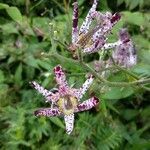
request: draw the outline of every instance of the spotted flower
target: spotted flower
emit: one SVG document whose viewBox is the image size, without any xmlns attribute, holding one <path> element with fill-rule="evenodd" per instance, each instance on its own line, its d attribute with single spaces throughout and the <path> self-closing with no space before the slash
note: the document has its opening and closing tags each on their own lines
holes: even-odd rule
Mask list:
<svg viewBox="0 0 150 150">
<path fill-rule="evenodd" d="M 112 56 L 116 63 L 120 65 L 128 68 L 131 67 L 136 64 L 137 60 L 136 50 L 134 45 L 126 28 L 122 28 L 124 29 L 121 29 L 119 33 L 119 37 L 120 41 L 128 41 L 126 42 L 121 45 L 117 46 L 115 50 L 114 49 L 113 54 Z"/>
<path fill-rule="evenodd" d="M 86 54 L 93 53 L 99 51 L 99 49 L 108 49 L 113 48 L 127 41 L 123 41 L 119 40 L 117 42 L 111 43 L 107 43 L 107 35 L 110 34 L 113 27 L 120 19 L 121 17 L 119 13 L 111 14 L 110 12 L 102 13 L 101 13 L 97 11 L 96 10 L 98 0 L 94 0 L 93 4 L 87 15 L 80 28 L 79 30 L 78 25 L 78 3 L 76 0 L 73 4 L 73 16 L 72 20 L 73 24 L 72 29 L 72 42 L 69 47 L 69 50 L 73 53 L 75 54 L 78 47 L 79 48 L 81 49 L 83 53 L 88 53 Z M 96 20 L 96 24 L 93 28 L 92 26 L 93 20 Z"/>
<path fill-rule="evenodd" d="M 74 113 L 76 113 L 82 111 L 88 110 L 94 107 L 99 103 L 99 99 L 95 97 L 91 97 L 91 98 L 83 102 L 81 102 L 81 99 L 92 83 L 93 81 L 94 80 L 92 75 L 90 75 L 81 88 L 77 89 L 69 87 L 67 81 L 66 82 L 66 77 L 60 65 L 59 65 L 54 68 L 55 78 L 58 85 L 58 89 L 56 89 L 53 91 L 44 89 L 44 88 L 34 81 L 31 82 L 31 85 L 40 93 L 45 97 L 46 101 L 46 102 L 50 102 L 52 103 L 51 108 L 42 108 L 35 111 L 35 115 L 38 116 L 51 116 L 49 117 L 56 116 L 63 116 L 65 121 L 66 129 L 67 134 L 70 134 L 72 132 L 74 124 Z"/>
<path fill-rule="evenodd" d="M 113 65 L 112 58 L 115 63 L 122 67 L 129 68 L 133 66 L 137 63 L 137 56 L 135 47 L 131 38 L 126 28 L 122 28 L 120 31 L 118 36 L 119 36 L 120 41 L 127 41 L 122 44 L 115 47 L 112 52 L 112 57 L 107 60 L 104 60 L 100 58 L 98 61 L 94 61 L 94 68 L 97 72 L 101 73 L 101 76 L 106 78 L 111 74 L 117 70 L 113 70 L 110 72 L 108 68 L 111 68 Z M 103 70 L 105 71 L 102 71 Z"/>
</svg>

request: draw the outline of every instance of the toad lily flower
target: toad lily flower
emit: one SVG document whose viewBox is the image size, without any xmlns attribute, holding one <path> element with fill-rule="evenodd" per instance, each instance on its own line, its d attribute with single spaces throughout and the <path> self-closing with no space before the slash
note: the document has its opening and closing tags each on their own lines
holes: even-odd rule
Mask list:
<svg viewBox="0 0 150 150">
<path fill-rule="evenodd" d="M 121 45 L 117 46 L 115 50 L 114 49 L 113 54 L 112 56 L 115 62 L 120 65 L 128 68 L 131 67 L 136 64 L 137 60 L 136 50 L 134 45 L 127 30 L 128 29 L 122 28 L 124 29 L 121 29 L 119 33 L 119 37 L 121 41 L 129 41 L 127 42 L 126 42 Z"/>
<path fill-rule="evenodd" d="M 129 68 L 135 65 L 136 65 L 137 61 L 137 57 L 136 50 L 134 45 L 126 28 L 122 28 L 119 33 L 119 40 L 122 41 L 127 41 L 122 44 L 117 46 L 116 47 L 113 51 L 112 53 L 112 57 L 107 60 L 102 60 L 101 58 L 97 61 L 94 62 L 94 67 L 97 72 L 101 73 L 101 76 L 106 78 L 111 72 L 106 69 L 108 68 L 113 66 L 113 61 L 117 64 L 122 67 Z M 103 70 L 105 69 L 107 70 L 101 72 L 99 71 Z M 115 70 L 112 71 L 115 72 Z"/>
<path fill-rule="evenodd" d="M 80 48 L 82 52 L 86 54 L 93 53 L 99 51 L 99 49 L 108 49 L 113 48 L 117 46 L 122 44 L 125 41 L 120 41 L 120 40 L 114 43 L 106 43 L 107 41 L 107 35 L 110 34 L 113 27 L 120 19 L 121 18 L 120 14 L 116 13 L 112 15 L 110 12 L 102 13 L 96 11 L 97 3 L 98 0 L 94 0 L 93 4 L 86 17 L 85 20 L 81 26 L 79 30 L 78 27 L 78 3 L 76 0 L 73 4 L 73 16 L 72 23 L 73 21 L 72 34 L 72 42 L 69 47 L 68 49 L 75 55 L 76 55 L 76 51 L 79 47 Z M 96 24 L 94 27 L 91 27 L 94 19 L 95 19 L 97 23 Z"/>
<path fill-rule="evenodd" d="M 59 65 L 54 68 L 55 78 L 58 85 L 58 89 L 54 91 L 56 92 L 49 91 L 45 89 L 37 83 L 35 81 L 31 82 L 31 85 L 40 93 L 44 96 L 47 102 L 51 102 L 53 104 L 51 108 L 42 108 L 38 110 L 35 111 L 35 115 L 38 116 L 51 116 L 49 117 L 56 116 L 64 116 L 65 123 L 66 127 L 66 131 L 68 135 L 69 134 L 72 132 L 74 124 L 74 113 L 82 111 L 88 110 L 94 107 L 99 103 L 99 99 L 95 97 L 93 97 L 83 102 L 80 101 L 83 96 L 94 80 L 92 75 L 87 79 L 81 88 L 77 89 L 69 87 L 67 81 L 66 82 L 66 77 L 60 65 Z"/>
</svg>

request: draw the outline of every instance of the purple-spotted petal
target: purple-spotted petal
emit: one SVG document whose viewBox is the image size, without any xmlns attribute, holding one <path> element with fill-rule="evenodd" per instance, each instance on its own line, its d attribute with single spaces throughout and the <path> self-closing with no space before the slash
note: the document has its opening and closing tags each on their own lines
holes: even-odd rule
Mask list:
<svg viewBox="0 0 150 150">
<path fill-rule="evenodd" d="M 130 41 L 130 36 L 126 28 L 122 28 L 119 33 L 119 38 L 122 42 L 123 40 L 123 43 L 126 43 Z"/>
<path fill-rule="evenodd" d="M 118 42 L 110 43 L 108 43 L 104 44 L 102 48 L 101 49 L 101 50 L 105 50 L 114 48 L 123 44 L 124 43 L 120 40 L 116 41 Z"/>
<path fill-rule="evenodd" d="M 41 85 L 40 86 L 37 82 L 33 81 L 29 83 L 31 84 L 30 85 L 34 88 L 41 94 L 45 97 L 47 101 L 50 101 L 51 99 L 49 95 L 50 95 L 54 94 L 52 92 L 47 90 L 48 89 L 44 89 Z"/>
<path fill-rule="evenodd" d="M 118 13 L 116 13 L 112 16 L 111 21 L 112 25 L 114 25 L 121 19 L 121 15 Z"/>
<path fill-rule="evenodd" d="M 46 89 L 44 89 L 41 85 L 40 86 L 37 82 L 34 81 L 30 82 L 30 85 L 34 88 L 41 94 L 45 97 L 46 100 L 44 101 L 48 102 L 49 101 L 54 103 L 58 101 L 57 100 L 61 97 L 60 96 L 58 92 L 52 93 L 54 92 L 49 91 Z"/>
<path fill-rule="evenodd" d="M 94 43 L 89 47 L 85 47 L 83 50 L 83 53 L 88 53 L 88 54 L 97 52 L 97 50 L 98 52 L 100 48 L 103 47 L 104 43 L 105 45 L 105 37 L 104 36 L 98 37 L 97 35 L 97 39 L 94 40 L 93 38 Z"/>
<path fill-rule="evenodd" d="M 121 29 L 120 33 L 119 31 L 119 37 L 121 42 L 122 40 L 122 44 L 117 46 L 113 53 L 113 58 L 117 64 L 118 64 L 125 67 L 131 67 L 136 64 L 137 60 L 136 50 L 134 45 L 126 29 Z"/>
<path fill-rule="evenodd" d="M 110 34 L 110 30 L 111 31 L 113 26 L 119 21 L 121 17 L 119 13 L 115 13 L 113 16 L 112 14 L 107 12 L 104 16 L 103 14 L 104 18 L 103 16 L 103 21 L 101 25 L 101 27 L 95 34 L 93 38 L 94 39 L 95 39 L 103 35 L 104 36 L 106 36 L 109 32 Z"/>
<path fill-rule="evenodd" d="M 97 97 L 93 97 L 85 101 L 78 105 L 75 111 L 76 112 L 78 112 L 88 110 L 96 106 L 97 104 L 98 106 L 99 100 Z"/>
<path fill-rule="evenodd" d="M 60 96 L 60 93 L 58 92 L 54 93 L 53 93 L 47 96 L 47 99 L 53 102 L 54 103 L 55 103 L 59 100 Z"/>
<path fill-rule="evenodd" d="M 73 132 L 74 122 L 74 114 L 68 114 L 70 115 L 65 115 L 64 118 L 66 126 L 66 132 L 67 134 L 71 134 L 72 130 Z"/>
<path fill-rule="evenodd" d="M 72 20 L 73 24 L 72 25 L 72 43 L 75 43 L 77 41 L 78 37 L 78 4 L 79 3 L 75 2 L 73 4 L 73 15 Z"/>
<path fill-rule="evenodd" d="M 93 18 L 95 17 L 96 10 L 97 4 L 97 0 L 94 0 L 93 4 L 86 17 L 85 20 L 81 26 L 80 30 L 79 31 L 80 36 L 82 34 L 86 34 L 88 31 Z"/>
<path fill-rule="evenodd" d="M 61 113 L 58 108 L 51 108 L 53 109 L 49 108 L 42 108 L 40 109 L 39 109 L 34 112 L 35 116 L 60 116 L 61 114 Z"/>
<path fill-rule="evenodd" d="M 94 78 L 91 74 L 89 77 L 85 82 L 79 90 L 78 88 L 77 96 L 78 100 L 82 98 L 85 93 L 89 88 L 92 83 L 93 83 Z"/>
<path fill-rule="evenodd" d="M 54 71 L 56 79 L 57 84 L 63 86 L 68 86 L 68 84 L 66 80 L 66 77 L 63 71 L 61 66 L 59 65 L 57 65 L 54 69 Z"/>
<path fill-rule="evenodd" d="M 71 89 L 67 86 L 61 86 L 60 84 L 59 89 L 59 93 L 62 97 L 69 94 L 70 90 Z"/>
</svg>

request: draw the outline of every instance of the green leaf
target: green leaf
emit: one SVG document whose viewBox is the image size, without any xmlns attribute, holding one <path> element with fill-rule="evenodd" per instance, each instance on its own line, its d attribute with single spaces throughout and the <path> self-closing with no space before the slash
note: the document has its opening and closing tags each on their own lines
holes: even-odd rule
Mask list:
<svg viewBox="0 0 150 150">
<path fill-rule="evenodd" d="M 5 9 L 9 7 L 7 4 L 1 3 L 0 4 L 0 9 Z"/>
<path fill-rule="evenodd" d="M 110 90 L 103 94 L 102 97 L 104 99 L 120 99 L 125 98 L 133 94 L 134 92 L 133 88 L 131 87 L 126 88 L 126 87 L 121 88 L 117 87 L 111 87 Z"/>
<path fill-rule="evenodd" d="M 145 108 L 141 111 L 141 115 L 144 116 L 142 117 L 148 119 L 150 116 L 150 112 L 149 114 L 150 110 L 150 106 L 149 106 Z"/>
<path fill-rule="evenodd" d="M 140 74 L 144 76 L 150 76 L 150 65 L 144 64 L 138 64 L 140 65 L 135 66 L 132 71 L 138 74 Z"/>
<path fill-rule="evenodd" d="M 15 78 L 15 83 L 20 86 L 22 85 L 22 63 L 20 63 L 16 70 L 14 78 Z"/>
<path fill-rule="evenodd" d="M 140 141 L 142 140 L 139 141 L 135 143 L 134 144 L 132 150 L 142 150 L 144 147 L 144 150 L 148 150 L 150 147 L 150 140 L 144 141 Z"/>
<path fill-rule="evenodd" d="M 15 21 L 19 23 L 23 22 L 22 21 L 22 16 L 18 8 L 16 7 L 8 7 L 6 10 L 9 16 Z"/>
<path fill-rule="evenodd" d="M 137 116 L 139 113 L 139 111 L 138 110 L 130 109 L 124 109 L 126 110 L 122 110 L 121 113 L 124 118 L 129 121 L 130 120 Z"/>
<path fill-rule="evenodd" d="M 12 34 L 16 33 L 14 34 L 18 34 L 18 30 L 16 29 L 16 25 L 11 22 L 12 23 L 5 23 L 4 25 L 0 25 L 0 29 L 1 28 L 4 35 Z"/>
<path fill-rule="evenodd" d="M 53 118 L 51 117 L 50 119 L 53 123 L 62 128 L 65 129 L 65 127 L 61 120 L 58 118 Z"/>
<path fill-rule="evenodd" d="M 27 56 L 24 61 L 27 65 L 37 68 L 39 68 L 38 63 L 38 61 L 32 56 Z"/>
<path fill-rule="evenodd" d="M 106 103 L 104 99 L 101 99 L 101 109 L 104 114 L 104 116 L 107 116 L 107 112 Z"/>
<path fill-rule="evenodd" d="M 34 17 L 33 20 L 33 27 L 35 27 L 39 29 L 40 30 L 42 31 L 40 32 L 47 33 L 49 34 L 49 22 L 50 22 L 49 18 L 41 17 Z"/>
<path fill-rule="evenodd" d="M 2 70 L 0 70 L 0 83 L 4 82 L 5 80 L 4 74 Z"/>
<path fill-rule="evenodd" d="M 138 6 L 140 2 L 139 0 L 131 0 L 129 6 L 130 11 L 131 10 Z"/>
<path fill-rule="evenodd" d="M 46 62 L 47 61 L 37 60 L 39 66 L 40 66 L 45 69 L 49 71 L 51 68 L 51 67 L 50 63 Z"/>
<path fill-rule="evenodd" d="M 144 50 L 142 51 L 141 49 L 140 53 L 141 57 L 140 58 L 143 64 L 150 65 L 150 58 L 149 60 L 150 56 L 150 49 L 149 50 Z M 149 44 L 149 49 L 150 47 L 150 46 Z M 146 44 L 146 43 L 145 42 L 145 44 Z"/>
<path fill-rule="evenodd" d="M 120 5 L 125 1 L 123 0 L 117 0 L 117 4 L 118 6 Z"/>
<path fill-rule="evenodd" d="M 147 54 L 146 55 L 148 54 L 150 57 L 150 51 L 149 53 L 150 48 L 150 44 L 149 39 L 145 38 L 144 37 L 141 33 L 141 35 L 139 34 L 137 35 L 133 35 L 132 38 L 133 39 L 135 44 L 136 44 L 137 49 L 141 50 L 137 52 L 139 53 L 137 54 L 140 54 L 142 49 L 148 50 L 148 52 L 146 51 Z"/>
<path fill-rule="evenodd" d="M 123 12 L 123 15 L 126 22 L 136 25 L 140 26 L 145 24 L 145 19 L 143 14 L 139 12 L 135 12 L 133 13 L 128 11 L 124 11 L 126 12 Z"/>
<path fill-rule="evenodd" d="M 8 103 L 8 98 L 7 100 L 8 92 L 9 88 L 7 84 L 0 84 L 0 108 L 1 110 L 1 106 L 2 106 Z"/>
</svg>

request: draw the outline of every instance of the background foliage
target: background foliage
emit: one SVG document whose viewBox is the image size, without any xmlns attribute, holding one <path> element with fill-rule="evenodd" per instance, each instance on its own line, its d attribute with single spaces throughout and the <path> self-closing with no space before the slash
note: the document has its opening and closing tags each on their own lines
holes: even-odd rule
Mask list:
<svg viewBox="0 0 150 150">
<path fill-rule="evenodd" d="M 46 118 L 45 117 L 37 118 L 33 115 L 33 111 L 40 107 L 49 107 L 49 104 L 45 104 L 42 96 L 29 86 L 29 81 L 36 80 L 44 86 L 49 89 L 56 86 L 53 73 L 53 67 L 60 63 L 66 70 L 67 77 L 70 84 L 79 87 L 84 82 L 86 72 L 82 67 L 62 59 L 51 57 L 43 57 L 42 52 L 48 53 L 56 50 L 61 56 L 72 57 L 67 50 L 60 44 L 54 41 L 52 37 L 56 36 L 63 43 L 70 43 L 71 35 L 71 26 L 72 2 L 67 0 L 4 0 L 0 0 L 0 63 L 0 148 L 4 150 L 31 149 L 39 149 L 43 150 L 48 149 L 52 150 L 65 149 L 72 149 L 76 150 L 93 149 L 108 150 L 113 149 L 120 150 L 124 149 L 133 150 L 146 150 L 150 149 L 150 135 L 149 131 L 150 125 L 150 110 L 149 101 L 150 97 L 147 91 L 137 87 L 121 88 L 113 87 L 111 88 L 106 86 L 102 88 L 95 81 L 88 93 L 84 98 L 85 99 L 89 96 L 94 94 L 101 99 L 101 103 L 99 107 L 88 112 L 84 112 L 76 115 L 75 128 L 73 134 L 69 136 L 65 134 L 64 123 L 62 118 Z M 150 3 L 146 0 L 101 0 L 98 6 L 98 10 L 103 11 L 121 12 L 123 17 L 113 31 L 111 36 L 111 40 L 117 39 L 117 32 L 120 27 L 128 27 L 129 31 L 136 46 L 138 55 L 138 64 L 130 70 L 141 77 L 150 77 L 150 35 L 149 20 L 150 16 L 148 11 Z M 84 18 L 92 3 L 92 0 L 79 0 L 80 10 L 80 21 Z M 130 78 L 121 72 L 119 72 L 109 77 L 111 81 L 123 81 Z M 100 56 L 97 54 L 87 58 L 87 62 L 91 63 Z M 53 35 L 52 30 L 56 30 L 58 35 Z"/>
</svg>

